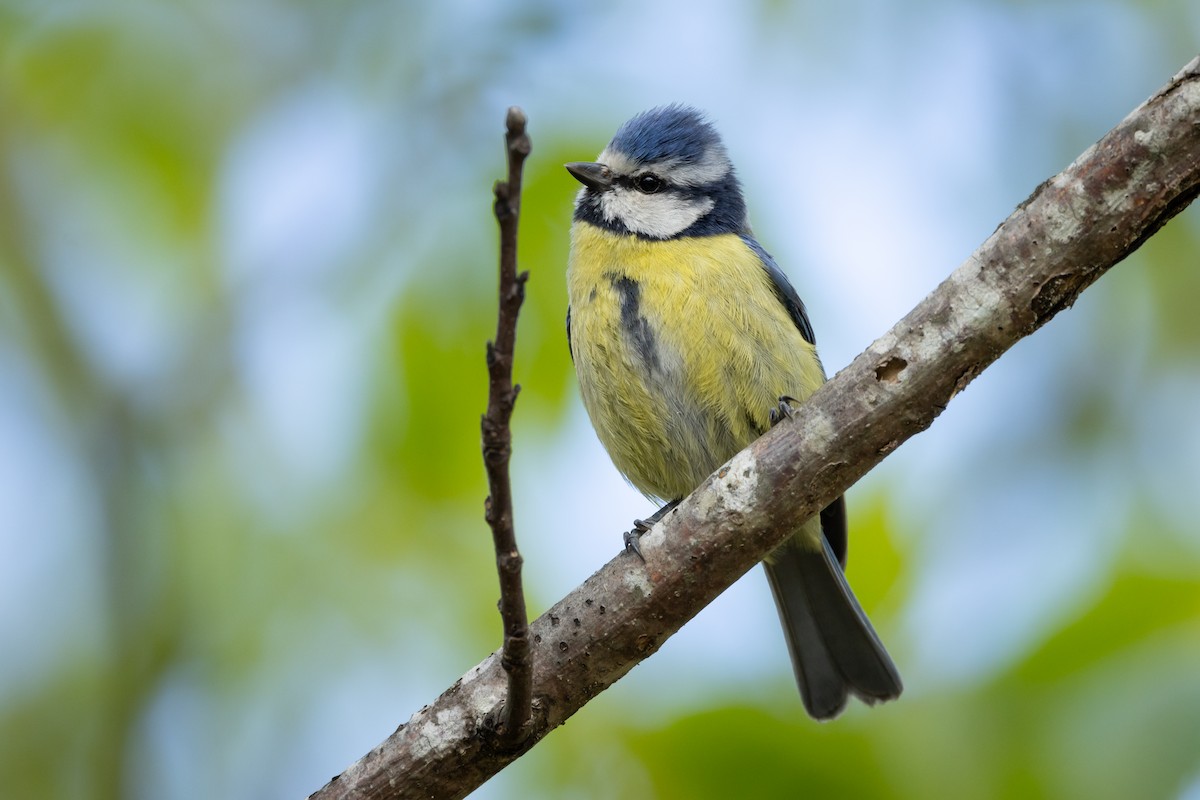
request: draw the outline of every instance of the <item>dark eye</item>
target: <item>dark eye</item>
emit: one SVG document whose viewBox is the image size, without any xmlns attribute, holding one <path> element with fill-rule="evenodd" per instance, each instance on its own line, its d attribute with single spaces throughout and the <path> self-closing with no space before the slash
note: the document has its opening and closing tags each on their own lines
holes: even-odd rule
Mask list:
<svg viewBox="0 0 1200 800">
<path fill-rule="evenodd" d="M 658 192 L 665 186 L 665 182 L 656 175 L 647 173 L 642 175 L 635 179 L 635 185 L 638 190 L 646 194 L 652 194 Z"/>
</svg>

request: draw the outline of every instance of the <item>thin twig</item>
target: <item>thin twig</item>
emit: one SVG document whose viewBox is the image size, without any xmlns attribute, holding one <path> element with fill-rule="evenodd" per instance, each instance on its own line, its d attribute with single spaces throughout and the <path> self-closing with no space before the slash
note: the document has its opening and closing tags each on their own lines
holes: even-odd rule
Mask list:
<svg viewBox="0 0 1200 800">
<path fill-rule="evenodd" d="M 531 147 L 524 114 L 517 106 L 508 109 L 506 143 L 509 180 L 495 183 L 494 212 L 500 227 L 499 308 L 496 339 L 486 345 L 489 375 L 489 397 L 487 411 L 481 420 L 483 454 L 490 492 L 485 504 L 485 516 L 493 534 L 501 594 L 499 605 L 504 632 L 501 664 L 507 674 L 508 691 L 502 713 L 487 720 L 505 746 L 518 746 L 528 733 L 532 702 L 532 671 L 528 622 L 521 578 L 522 560 L 515 538 L 509 468 L 511 452 L 511 416 L 520 387 L 511 382 L 516 326 L 528 272 L 517 273 L 517 245 L 522 169 Z"/>
</svg>

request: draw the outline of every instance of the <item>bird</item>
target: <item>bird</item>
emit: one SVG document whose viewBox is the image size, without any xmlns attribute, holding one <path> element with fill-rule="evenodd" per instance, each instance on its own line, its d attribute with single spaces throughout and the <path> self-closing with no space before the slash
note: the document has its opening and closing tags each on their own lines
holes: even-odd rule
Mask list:
<svg viewBox="0 0 1200 800">
<path fill-rule="evenodd" d="M 706 115 L 691 106 L 670 104 L 643 111 L 622 124 L 595 161 L 564 164 L 569 173 L 582 184 L 575 198 L 567 273 L 567 339 L 583 403 L 597 435 L 618 471 L 646 497 L 664 504 L 649 520 L 637 520 L 625 543 L 641 555 L 638 538 L 731 457 L 749 444 L 826 382 L 807 311 L 796 290 L 751 231 L 741 186 L 721 137 Z M 803 706 L 814 720 L 838 717 L 852 694 L 868 704 L 894 699 L 903 691 L 899 673 L 849 586 L 843 571 L 847 552 L 845 498 L 840 497 L 799 528 L 762 562 L 780 617 Z"/>
</svg>

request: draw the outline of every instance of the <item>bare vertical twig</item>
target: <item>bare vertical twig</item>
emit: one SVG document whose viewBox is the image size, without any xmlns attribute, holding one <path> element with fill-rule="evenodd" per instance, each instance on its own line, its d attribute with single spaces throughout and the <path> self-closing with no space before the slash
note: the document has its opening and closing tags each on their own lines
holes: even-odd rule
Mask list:
<svg viewBox="0 0 1200 800">
<path fill-rule="evenodd" d="M 485 518 L 492 529 L 501 594 L 500 607 L 504 633 L 501 664 L 507 675 L 508 692 L 500 719 L 490 719 L 503 744 L 518 746 L 527 733 L 532 701 L 532 671 L 528 623 L 521 578 L 522 560 L 515 539 L 509 467 L 511 452 L 510 420 L 520 387 L 511 382 L 516 326 L 528 272 L 517 273 L 517 245 L 522 169 L 531 147 L 524 113 L 516 106 L 508 109 L 506 140 L 508 179 L 494 184 L 494 212 L 500 227 L 499 310 L 495 342 L 488 342 L 489 397 L 487 411 L 481 420 L 483 454 L 490 492 L 485 505 Z"/>
</svg>

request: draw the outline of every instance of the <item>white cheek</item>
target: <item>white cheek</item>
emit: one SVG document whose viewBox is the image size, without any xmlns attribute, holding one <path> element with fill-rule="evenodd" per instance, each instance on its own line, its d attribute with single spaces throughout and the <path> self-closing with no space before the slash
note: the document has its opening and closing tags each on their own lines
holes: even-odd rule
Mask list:
<svg viewBox="0 0 1200 800">
<path fill-rule="evenodd" d="M 602 212 L 607 220 L 618 220 L 633 232 L 652 237 L 666 239 L 681 233 L 710 211 L 715 203 L 710 199 L 688 200 L 671 193 L 648 195 L 632 190 L 618 188 L 603 194 L 601 201 Z"/>
</svg>

